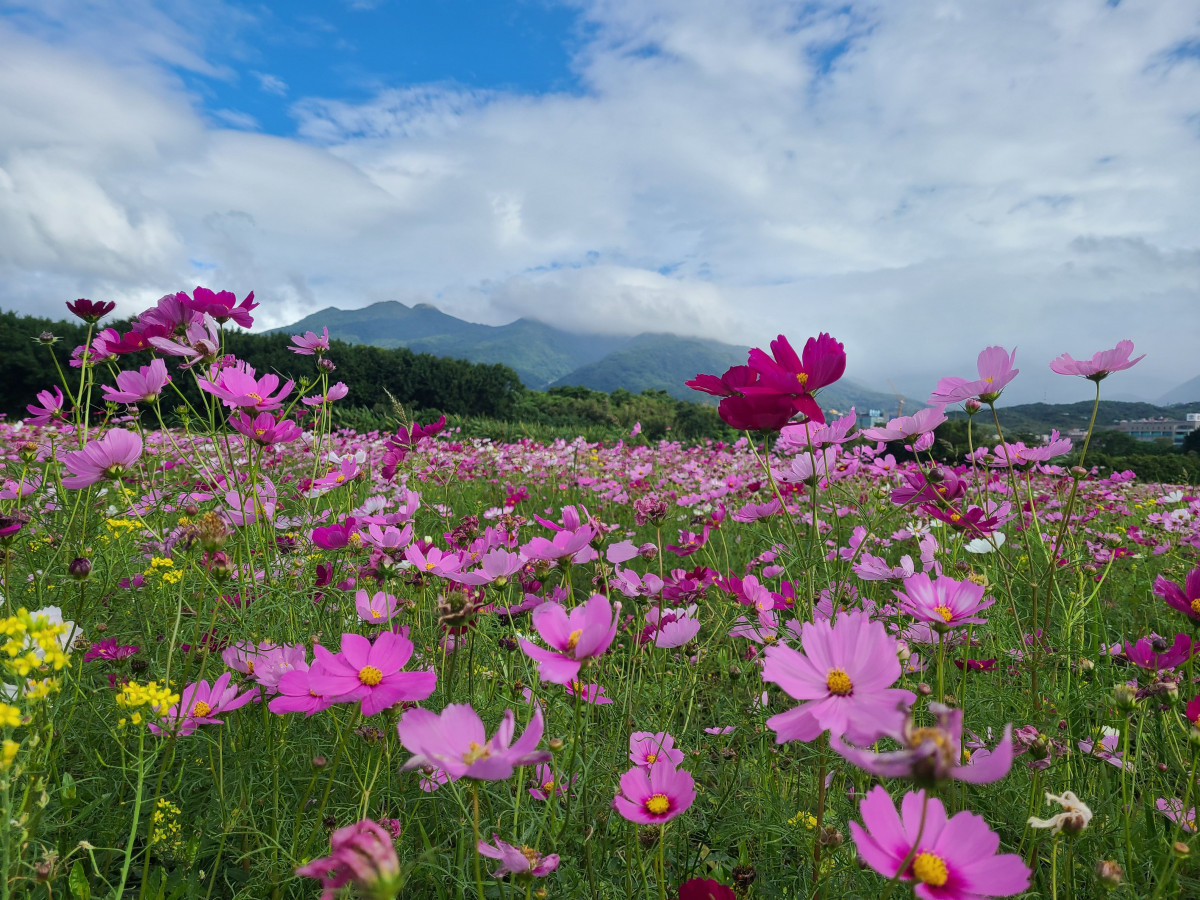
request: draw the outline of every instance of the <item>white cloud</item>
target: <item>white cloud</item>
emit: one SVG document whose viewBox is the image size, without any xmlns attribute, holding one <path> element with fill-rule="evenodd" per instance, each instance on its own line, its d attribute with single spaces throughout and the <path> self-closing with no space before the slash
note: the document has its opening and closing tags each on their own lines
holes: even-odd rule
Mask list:
<svg viewBox="0 0 1200 900">
<path fill-rule="evenodd" d="M 256 71 L 250 73 L 258 80 L 260 88 L 263 92 L 279 96 L 285 96 L 288 92 L 288 86 L 285 81 L 275 75 Z"/>
<path fill-rule="evenodd" d="M 1046 363 L 1064 349 L 1079 357 L 1128 337 L 1151 355 L 1122 379 L 1150 397 L 1194 375 L 1192 339 L 1200 330 L 1200 156 L 1200 60 L 1177 50 L 1197 35 L 1200 3 L 1172 0 L 1111 5 L 1099 0 L 1017 5 L 999 0 L 926 4 L 598 0 L 579 6 L 590 36 L 575 59 L 581 92 L 532 96 L 440 84 L 385 88 L 363 104 L 319 96 L 295 101 L 296 137 L 262 135 L 245 112 L 210 110 L 171 73 L 180 67 L 210 78 L 237 78 L 227 59 L 214 54 L 214 17 L 180 0 L 167 9 L 144 2 L 108 18 L 93 12 L 71 26 L 75 3 L 10 17 L 0 78 L 0 269 L 9 303 L 28 309 L 86 294 L 142 303 L 197 280 L 260 296 L 264 323 L 280 324 L 327 305 L 355 306 L 382 299 L 427 300 L 480 322 L 530 315 L 578 330 L 673 330 L 750 343 L 829 330 L 848 343 L 851 377 L 881 386 L 890 378 L 916 398 L 941 374 L 971 372 L 977 351 L 992 342 L 1018 347 L 1022 375 L 1008 393 L 1017 399 L 1077 399 L 1079 384 L 1049 375 Z M 264 90 L 287 90 L 279 77 L 254 73 Z M 116 58 L 101 52 L 116 34 L 129 38 Z M 235 27 L 222 25 L 221 40 L 238 41 Z M 227 7 L 235 26 L 249 14 Z"/>
</svg>

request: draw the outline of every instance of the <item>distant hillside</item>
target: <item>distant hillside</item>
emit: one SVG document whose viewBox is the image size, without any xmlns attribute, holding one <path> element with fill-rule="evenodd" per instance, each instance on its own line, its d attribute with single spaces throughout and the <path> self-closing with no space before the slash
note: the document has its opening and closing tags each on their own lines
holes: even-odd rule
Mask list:
<svg viewBox="0 0 1200 900">
<path fill-rule="evenodd" d="M 1199 375 L 1180 385 L 1158 398 L 1158 403 L 1163 405 L 1184 404 L 1193 404 L 1200 403 L 1200 375 Z"/>
<path fill-rule="evenodd" d="M 578 385 L 608 393 L 621 387 L 635 394 L 647 389 L 662 389 L 677 399 L 701 401 L 706 395 L 691 390 L 684 384 L 700 373 L 721 373 L 732 366 L 746 363 L 747 349 L 711 340 L 647 333 L 631 339 L 627 346 L 612 351 L 599 360 L 583 365 L 555 381 L 555 385 Z"/>
<path fill-rule="evenodd" d="M 1065 431 L 1071 428 L 1087 428 L 1093 407 L 1093 402 L 1084 401 L 1072 404 L 1024 404 L 998 408 L 998 415 L 1001 425 L 1006 431 L 1042 434 L 1055 429 Z M 1200 403 L 1164 406 L 1141 402 L 1102 401 L 1097 412 L 1096 426 L 1099 431 L 1109 428 L 1124 420 L 1162 417 L 1180 419 L 1188 412 L 1200 412 Z M 990 423 L 991 417 L 986 408 L 980 415 L 982 422 Z M 951 418 L 963 418 L 965 413 L 951 413 Z"/>
<path fill-rule="evenodd" d="M 629 337 L 582 335 L 560 330 L 535 320 L 521 319 L 503 326 L 492 326 L 467 322 L 442 312 L 429 304 L 406 305 L 395 301 L 385 301 L 357 310 L 324 309 L 286 327 L 273 330 L 290 334 L 329 327 L 330 338 L 388 348 L 401 347 L 438 356 L 457 358 L 479 363 L 502 363 L 514 369 L 527 387 L 540 390 L 581 365 L 599 360 L 612 351 L 629 344 Z"/>
</svg>

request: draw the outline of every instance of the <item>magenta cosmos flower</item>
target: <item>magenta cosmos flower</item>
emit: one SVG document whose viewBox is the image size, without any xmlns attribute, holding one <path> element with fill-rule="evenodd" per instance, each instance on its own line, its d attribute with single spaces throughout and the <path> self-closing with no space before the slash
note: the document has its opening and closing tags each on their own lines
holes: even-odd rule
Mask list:
<svg viewBox="0 0 1200 900">
<path fill-rule="evenodd" d="M 353 885 L 359 896 L 373 898 L 394 898 L 402 888 L 403 880 L 400 876 L 400 864 L 395 850 L 393 832 L 373 820 L 366 819 L 336 831 L 331 836 L 331 855 L 313 861 L 296 869 L 296 875 L 318 879 L 323 889 L 319 900 L 333 900 L 346 885 Z"/>
<path fill-rule="evenodd" d="M 977 751 L 977 758 L 972 762 L 969 753 L 964 760 L 962 745 L 962 711 L 931 702 L 929 709 L 936 716 L 937 725 L 929 727 L 919 727 L 908 719 L 896 740 L 903 746 L 900 750 L 879 753 L 847 745 L 834 734 L 829 745 L 851 763 L 872 774 L 882 777 L 901 777 L 911 779 L 923 786 L 932 786 L 948 778 L 974 784 L 988 784 L 1003 778 L 1010 771 L 1014 755 L 1010 724 L 1006 726 L 1003 737 L 991 752 Z"/>
<path fill-rule="evenodd" d="M 1200 567 L 1194 569 L 1188 574 L 1182 587 L 1177 583 L 1159 575 L 1154 582 L 1153 592 L 1164 599 L 1170 607 L 1185 614 L 1194 622 L 1200 623 Z"/>
<path fill-rule="evenodd" d="M 757 382 L 744 388 L 741 392 L 748 396 L 784 395 L 794 397 L 799 411 L 811 420 L 824 424 L 824 415 L 813 396 L 814 392 L 837 381 L 845 373 L 846 357 L 843 345 L 825 332 L 807 340 L 801 356 L 797 354 L 785 336 L 779 335 L 771 344 L 771 356 L 757 347 L 749 351 L 748 366 L 760 375 Z"/>
<path fill-rule="evenodd" d="M 871 621 L 865 613 L 855 611 L 841 615 L 833 625 L 827 621 L 805 622 L 801 629 L 802 653 L 784 645 L 767 646 L 762 680 L 778 684 L 791 698 L 803 701 L 798 707 L 771 717 L 766 724 L 777 732 L 777 744 L 793 740 L 811 741 L 827 730 L 835 736 L 847 735 L 856 743 L 869 744 L 882 735 L 900 730 L 905 720 L 904 710 L 916 699 L 912 691 L 890 688 L 902 675 L 895 640 L 888 635 L 883 624 Z"/>
<path fill-rule="evenodd" d="M 369 716 L 390 708 L 398 703 L 424 700 L 432 694 L 436 686 L 436 674 L 433 670 L 401 671 L 412 656 L 415 646 L 405 636 L 389 632 L 381 632 L 373 644 L 366 637 L 351 633 L 342 634 L 341 653 L 335 655 L 320 645 L 314 647 L 314 662 L 308 673 L 309 690 L 339 703 L 361 700 L 361 714 Z"/>
<path fill-rule="evenodd" d="M 480 840 L 476 846 L 480 855 L 500 861 L 500 867 L 491 873 L 492 877 L 497 878 L 510 874 L 518 878 L 528 878 L 543 877 L 554 871 L 559 865 L 559 855 L 553 854 L 544 856 L 529 846 L 518 847 L 502 841 L 497 834 L 493 834 L 494 847 Z"/>
<path fill-rule="evenodd" d="M 52 386 L 53 393 L 49 390 L 38 392 L 36 398 L 39 405 L 29 404 L 26 408 L 29 415 L 26 420 L 29 425 L 46 425 L 63 418 L 63 406 L 65 398 L 59 386 Z"/>
<path fill-rule="evenodd" d="M 439 714 L 420 708 L 407 710 L 397 727 L 402 745 L 414 754 L 403 766 L 404 771 L 429 765 L 442 771 L 453 781 L 464 777 L 481 780 L 505 780 L 512 775 L 515 767 L 549 762 L 553 756 L 550 752 L 536 750 L 545 728 L 540 707 L 536 705 L 528 727 L 521 737 L 514 742 L 515 720 L 511 709 L 506 711 L 501 724 L 492 738 L 488 739 L 481 719 L 469 704 L 450 704 Z"/>
<path fill-rule="evenodd" d="M 188 685 L 181 693 L 179 702 L 160 714 L 160 723 L 149 723 L 148 727 L 155 734 L 173 733 L 183 736 L 192 734 L 199 725 L 224 724 L 216 716 L 239 708 L 259 696 L 257 687 L 239 695 L 239 686 L 230 684 L 231 673 L 226 672 L 211 685 L 205 680 Z"/>
<path fill-rule="evenodd" d="M 98 440 L 88 442 L 81 450 L 64 452 L 61 457 L 62 465 L 73 474 L 62 479 L 64 487 L 72 489 L 86 488 L 105 478 L 116 478 L 139 459 L 144 446 L 140 435 L 123 429 L 114 429 Z"/>
<path fill-rule="evenodd" d="M 532 623 L 542 638 L 553 650 L 542 649 L 524 638 L 519 643 L 526 655 L 539 663 L 539 674 L 542 680 L 558 684 L 568 684 L 576 680 L 583 662 L 605 653 L 615 636 L 621 606 L 619 602 L 611 604 L 606 596 L 597 594 L 568 613 L 558 603 L 545 603 L 535 609 L 531 617 Z"/>
<path fill-rule="evenodd" d="M 263 412 L 252 418 L 246 413 L 239 412 L 230 417 L 229 424 L 235 430 L 261 445 L 288 443 L 300 437 L 301 431 L 294 421 L 287 419 L 277 420 L 270 412 Z"/>
<path fill-rule="evenodd" d="M 1003 390 L 1020 372 L 1013 367 L 1015 360 L 1015 350 L 1011 353 L 998 346 L 991 346 L 980 352 L 977 362 L 978 380 L 973 381 L 960 377 L 952 376 L 941 378 L 927 402 L 931 404 L 948 404 L 976 398 L 984 402 L 994 402 Z"/>
<path fill-rule="evenodd" d="M 287 348 L 297 355 L 320 355 L 330 349 L 330 338 L 328 328 L 324 326 L 322 335 L 318 336 L 315 332 L 309 331 L 302 335 L 291 336 L 291 341 L 295 346 Z"/>
<path fill-rule="evenodd" d="M 215 380 L 200 378 L 196 381 L 201 388 L 219 398 L 228 407 L 259 411 L 268 411 L 280 408 L 284 400 L 292 391 L 295 382 L 289 380 L 280 387 L 280 378 L 272 373 L 257 377 L 255 369 L 243 361 L 231 368 L 224 369 L 215 375 Z M 278 387 L 278 394 L 271 395 Z"/>
<path fill-rule="evenodd" d="M 1132 341 L 1122 340 L 1113 349 L 1096 352 L 1090 360 L 1075 360 L 1069 354 L 1064 353 L 1050 363 L 1051 370 L 1059 374 L 1080 376 L 1098 382 L 1104 379 L 1108 374 L 1130 368 L 1144 358 L 1144 354 L 1131 361 L 1130 357 L 1134 348 Z"/>
<path fill-rule="evenodd" d="M 254 320 L 249 314 L 259 305 L 254 301 L 254 294 L 252 290 L 239 304 L 234 293 L 230 291 L 215 292 L 207 288 L 197 287 L 190 298 L 185 292 L 178 293 L 176 297 L 184 307 L 203 314 L 208 314 L 219 323 L 232 320 L 243 328 L 251 328 Z"/>
<path fill-rule="evenodd" d="M 970 624 L 986 624 L 986 619 L 979 617 L 978 613 L 994 604 L 993 598 L 983 596 L 984 587 L 968 580 L 960 582 L 945 576 L 940 576 L 935 580 L 925 573 L 917 573 L 904 580 L 903 591 L 892 590 L 894 594 L 900 601 L 902 610 L 920 621 L 930 623 L 936 630 L 941 631 Z"/>
<path fill-rule="evenodd" d="M 689 809 L 696 797 L 693 777 L 686 770 L 679 770 L 668 762 L 648 769 L 636 766 L 625 773 L 620 780 L 620 791 L 613 801 L 613 808 L 626 820 L 639 824 L 663 824 Z"/>
<path fill-rule="evenodd" d="M 1195 652 L 1192 640 L 1186 634 L 1180 633 L 1175 636 L 1173 645 L 1167 646 L 1165 641 L 1157 638 L 1144 637 L 1132 644 L 1125 643 L 1125 655 L 1130 662 L 1142 668 L 1154 671 L 1168 670 L 1173 669 L 1189 659 Z"/>
<path fill-rule="evenodd" d="M 115 302 L 107 301 L 93 301 L 89 299 L 82 298 L 66 303 L 67 309 L 79 318 L 88 323 L 95 323 L 115 309 Z"/>
<path fill-rule="evenodd" d="M 157 401 L 163 389 L 172 380 L 167 372 L 165 362 L 161 359 L 155 359 L 147 366 L 140 367 L 139 372 L 127 371 L 120 371 L 116 377 L 117 387 L 101 386 L 105 401 L 129 404 L 144 402 L 148 403 Z"/>
<path fill-rule="evenodd" d="M 906 793 L 899 814 L 891 797 L 883 787 L 875 786 L 859 804 L 863 825 L 851 821 L 849 826 L 860 857 L 870 867 L 885 877 L 916 883 L 913 893 L 922 900 L 978 900 L 982 898 L 1011 896 L 1025 891 L 1030 885 L 1030 870 L 1017 854 L 997 854 L 1000 840 L 981 817 L 965 810 L 949 818 L 941 801 L 927 797 L 922 791 Z M 900 869 L 911 854 L 906 871 Z"/>
</svg>

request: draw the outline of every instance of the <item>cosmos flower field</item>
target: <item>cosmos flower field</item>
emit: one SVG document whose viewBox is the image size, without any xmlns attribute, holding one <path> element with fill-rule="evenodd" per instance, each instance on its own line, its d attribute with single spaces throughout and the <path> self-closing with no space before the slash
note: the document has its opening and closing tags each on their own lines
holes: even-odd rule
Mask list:
<svg viewBox="0 0 1200 900">
<path fill-rule="evenodd" d="M 782 336 L 726 373 L 699 373 L 692 387 L 719 397 L 722 419 L 746 433 L 734 444 L 570 440 L 500 444 L 397 413 L 396 430 L 361 434 L 332 428 L 330 410 L 342 396 L 326 332 L 292 338 L 313 375 L 301 385 L 222 354 L 226 323 L 252 327 L 255 301 L 199 288 L 143 310 L 127 334 L 96 325 L 112 305 L 76 300 L 70 311 L 94 325 L 92 336 L 19 421 L 0 422 L 3 606 L 0 610 L 0 897 L 147 898 L 759 898 L 1200 897 L 1194 835 L 1200 729 L 1192 643 L 1200 617 L 1200 497 L 1196 489 L 1090 468 L 1083 446 L 1055 435 L 1043 446 L 992 440 L 951 466 L 928 455 L 949 408 L 998 428 L 993 406 L 1018 373 L 1014 354 L 993 346 L 980 353 L 978 378 L 947 376 L 931 392 L 929 408 L 871 429 L 822 411 L 819 392 L 854 364 L 829 334 L 791 343 Z M 1041 360 L 1093 399 L 1137 360 L 1128 341 L 1088 359 Z M 185 425 L 165 427 L 164 411 L 183 407 Z"/>
</svg>

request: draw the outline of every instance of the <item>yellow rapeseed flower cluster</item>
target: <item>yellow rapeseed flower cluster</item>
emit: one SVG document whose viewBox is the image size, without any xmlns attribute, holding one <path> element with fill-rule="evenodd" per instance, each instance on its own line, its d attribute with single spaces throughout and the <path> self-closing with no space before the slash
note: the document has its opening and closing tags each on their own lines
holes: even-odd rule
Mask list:
<svg viewBox="0 0 1200 900">
<path fill-rule="evenodd" d="M 165 557 L 152 557 L 150 568 L 145 570 L 142 574 L 148 579 L 158 576 L 165 582 L 172 584 L 179 582 L 183 576 L 182 572 L 176 569 L 173 560 Z"/>
<path fill-rule="evenodd" d="M 0 619 L 0 661 L 7 657 L 6 666 L 23 679 L 43 664 L 60 671 L 66 663 L 67 657 L 59 643 L 59 636 L 65 633 L 66 629 L 64 625 L 51 622 L 46 616 L 40 614 L 34 617 L 22 606 L 15 615 Z"/>
<path fill-rule="evenodd" d="M 817 818 L 807 811 L 801 811 L 788 820 L 788 824 L 794 826 L 803 825 L 806 829 L 811 830 L 815 829 L 817 824 Z"/>
<path fill-rule="evenodd" d="M 152 815 L 152 828 L 150 842 L 155 848 L 173 855 L 183 849 L 182 833 L 179 823 L 181 811 L 177 805 L 161 797 L 156 803 L 155 811 Z"/>
<path fill-rule="evenodd" d="M 14 762 L 20 746 L 18 742 L 10 739 L 5 739 L 0 744 L 0 773 L 8 771 Z"/>
<path fill-rule="evenodd" d="M 162 714 L 180 700 L 180 694 L 173 692 L 168 685 L 159 686 L 154 680 L 143 685 L 130 681 L 123 685 L 121 691 L 116 695 L 115 702 L 119 708 L 133 711 L 129 717 L 120 719 L 118 724 L 123 726 L 129 723 L 137 725 L 144 721 L 140 707 L 148 706 L 157 714 Z"/>
</svg>

